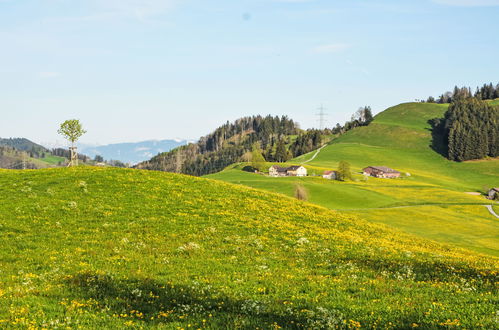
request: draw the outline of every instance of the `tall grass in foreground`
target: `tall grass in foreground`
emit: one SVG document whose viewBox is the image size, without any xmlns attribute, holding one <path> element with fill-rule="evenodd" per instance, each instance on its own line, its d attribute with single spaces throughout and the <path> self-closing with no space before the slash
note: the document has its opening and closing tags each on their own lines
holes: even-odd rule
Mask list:
<svg viewBox="0 0 499 330">
<path fill-rule="evenodd" d="M 0 319 L 1 328 L 185 328 L 355 328 L 359 327 L 402 328 L 496 327 L 498 259 L 451 248 L 406 235 L 316 206 L 277 195 L 209 180 L 163 173 L 117 169 L 78 168 L 31 171 L 0 171 Z"/>
</svg>

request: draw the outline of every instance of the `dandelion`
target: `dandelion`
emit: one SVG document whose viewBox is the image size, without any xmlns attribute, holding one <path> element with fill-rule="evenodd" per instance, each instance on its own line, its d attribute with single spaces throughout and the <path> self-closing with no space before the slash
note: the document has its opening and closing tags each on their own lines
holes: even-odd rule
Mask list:
<svg viewBox="0 0 499 330">
<path fill-rule="evenodd" d="M 307 238 L 303 237 L 302 237 L 298 239 L 297 242 L 298 245 L 302 245 L 310 243 L 310 242 Z"/>
<path fill-rule="evenodd" d="M 180 252 L 191 252 L 197 250 L 201 248 L 199 244 L 193 242 L 189 242 L 179 247 L 178 250 Z"/>
</svg>

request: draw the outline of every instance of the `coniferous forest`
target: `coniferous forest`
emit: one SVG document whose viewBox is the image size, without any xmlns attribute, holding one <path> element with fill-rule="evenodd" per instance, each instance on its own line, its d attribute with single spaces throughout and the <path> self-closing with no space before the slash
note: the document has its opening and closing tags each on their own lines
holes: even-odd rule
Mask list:
<svg viewBox="0 0 499 330">
<path fill-rule="evenodd" d="M 448 144 L 448 159 L 456 161 L 462 161 L 476 159 L 481 159 L 487 157 L 499 157 L 499 107 L 490 106 L 487 102 L 474 98 L 466 98 L 455 101 L 451 104 L 445 116 L 443 125 L 446 139 Z"/>
</svg>

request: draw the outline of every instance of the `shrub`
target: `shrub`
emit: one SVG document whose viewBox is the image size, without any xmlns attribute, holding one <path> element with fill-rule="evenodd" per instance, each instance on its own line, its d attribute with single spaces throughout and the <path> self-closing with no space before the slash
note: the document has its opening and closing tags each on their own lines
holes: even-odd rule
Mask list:
<svg viewBox="0 0 499 330">
<path fill-rule="evenodd" d="M 294 195 L 298 200 L 302 200 L 307 201 L 308 199 L 308 192 L 304 186 L 300 184 L 296 184 L 295 187 Z"/>
</svg>

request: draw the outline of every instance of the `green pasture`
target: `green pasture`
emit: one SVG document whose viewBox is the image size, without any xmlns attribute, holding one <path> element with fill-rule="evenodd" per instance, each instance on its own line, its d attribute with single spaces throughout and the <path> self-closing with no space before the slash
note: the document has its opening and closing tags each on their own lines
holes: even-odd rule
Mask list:
<svg viewBox="0 0 499 330">
<path fill-rule="evenodd" d="M 310 202 L 335 210 L 344 210 L 370 221 L 383 223 L 404 231 L 444 243 L 449 243 L 488 254 L 499 255 L 499 219 L 493 217 L 482 205 L 491 203 L 482 196 L 475 196 L 468 193 L 485 193 L 489 187 L 499 186 L 499 159 L 489 159 L 459 163 L 450 161 L 431 148 L 432 136 L 428 119 L 442 117 L 448 105 L 417 103 L 407 103 L 390 108 L 376 116 L 372 124 L 366 127 L 357 128 L 330 142 L 313 160 L 308 162 L 315 152 L 310 153 L 289 161 L 288 165 L 304 163 L 310 174 L 320 174 L 326 169 L 337 169 L 339 161 L 344 160 L 351 164 L 354 180 L 346 182 L 330 181 L 318 177 L 296 178 L 273 178 L 241 171 L 242 165 L 234 166 L 208 177 L 293 196 L 295 185 L 300 184 L 307 189 Z M 361 174 L 363 168 L 369 166 L 387 166 L 402 172 L 401 179 L 391 179 L 364 178 Z M 378 208 L 394 208 L 389 210 L 375 210 Z M 395 208 L 401 206 L 411 206 L 411 208 Z M 426 214 L 425 210 L 431 210 L 431 214 Z"/>
<path fill-rule="evenodd" d="M 77 168 L 61 168 L 29 171 L 0 170 L 0 311 L 0 328 L 14 329 L 71 328 L 100 329 L 253 329 L 406 328 L 495 327 L 496 321 L 498 259 L 426 240 L 377 224 L 285 196 L 218 181 L 160 172 L 85 166 Z"/>
</svg>

